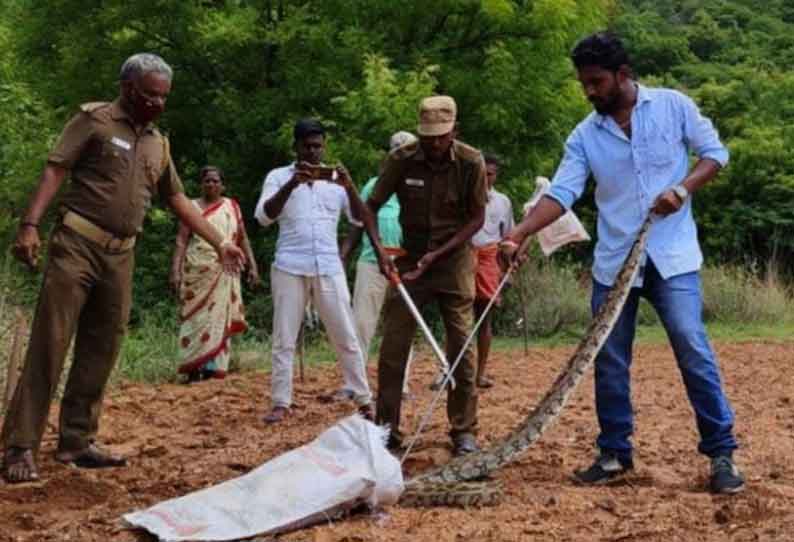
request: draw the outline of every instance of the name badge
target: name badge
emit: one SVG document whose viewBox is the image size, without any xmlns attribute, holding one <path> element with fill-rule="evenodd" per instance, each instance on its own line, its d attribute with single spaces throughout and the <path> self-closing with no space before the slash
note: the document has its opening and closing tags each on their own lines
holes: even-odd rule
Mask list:
<svg viewBox="0 0 794 542">
<path fill-rule="evenodd" d="M 407 186 L 422 187 L 424 186 L 424 180 L 420 179 L 406 178 L 405 182 Z"/>
<path fill-rule="evenodd" d="M 130 150 L 132 145 L 128 142 L 124 140 L 114 136 L 113 138 L 112 136 L 111 142 L 115 145 L 126 150 Z"/>
</svg>

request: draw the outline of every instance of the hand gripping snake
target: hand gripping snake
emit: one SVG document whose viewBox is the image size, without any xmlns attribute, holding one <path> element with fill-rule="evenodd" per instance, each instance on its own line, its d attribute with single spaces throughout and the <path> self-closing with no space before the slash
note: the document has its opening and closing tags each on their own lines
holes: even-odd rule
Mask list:
<svg viewBox="0 0 794 542">
<path fill-rule="evenodd" d="M 488 477 L 491 473 L 519 458 L 551 425 L 559 416 L 568 399 L 592 364 L 615 324 L 622 310 L 639 271 L 652 218 L 650 214 L 644 222 L 606 300 L 601 306 L 589 326 L 585 335 L 552 386 L 539 403 L 511 433 L 488 449 L 453 459 L 447 463 L 418 474 L 407 482 L 405 490 L 400 499 L 400 504 L 407 506 L 483 506 L 494 505 L 501 501 L 502 493 L 500 483 L 477 481 Z"/>
</svg>

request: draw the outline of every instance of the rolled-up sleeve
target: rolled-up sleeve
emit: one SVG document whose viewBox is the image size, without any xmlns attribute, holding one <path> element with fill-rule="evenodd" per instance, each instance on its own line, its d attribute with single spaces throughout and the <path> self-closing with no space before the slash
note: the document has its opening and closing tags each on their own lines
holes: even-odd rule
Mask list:
<svg viewBox="0 0 794 542">
<path fill-rule="evenodd" d="M 553 199 L 568 211 L 584 191 L 590 171 L 579 129 L 571 134 L 566 142 L 564 156 L 554 176 L 550 190 L 545 196 Z"/>
<path fill-rule="evenodd" d="M 729 152 L 719 139 L 718 133 L 710 119 L 702 115 L 693 100 L 684 94 L 677 93 L 683 113 L 683 126 L 684 136 L 688 146 L 700 159 L 708 158 L 717 162 L 722 168 L 729 162 Z"/>
<path fill-rule="evenodd" d="M 267 175 L 264 181 L 261 195 L 256 206 L 254 215 L 256 219 L 261 225 L 266 227 L 274 223 L 277 217 L 273 218 L 269 217 L 265 211 L 265 203 L 276 194 L 281 187 L 281 183 L 274 171 Z"/>
</svg>

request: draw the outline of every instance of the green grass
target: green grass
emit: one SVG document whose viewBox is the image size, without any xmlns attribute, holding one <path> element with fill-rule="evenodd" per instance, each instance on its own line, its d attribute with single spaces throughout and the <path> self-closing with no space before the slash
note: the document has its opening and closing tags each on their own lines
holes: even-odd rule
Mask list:
<svg viewBox="0 0 794 542">
<path fill-rule="evenodd" d="M 521 269 L 511 290 L 506 291 L 503 304 L 494 312 L 495 350 L 523 349 L 523 324 L 520 319 L 526 318 L 530 346 L 542 348 L 577 344 L 589 323 L 589 280 L 586 272 L 574 266 L 562 266 L 551 261 L 539 260 Z M 704 315 L 712 341 L 736 341 L 759 340 L 789 341 L 794 337 L 794 301 L 773 267 L 763 272 L 732 267 L 707 267 L 703 269 Z M 146 382 L 177 381 L 178 353 L 176 308 L 169 299 L 161 299 L 151 303 L 136 298 L 138 308 L 126 338 L 113 378 Z M 244 335 L 233 340 L 231 370 L 270 371 L 270 321 L 265 316 L 267 301 L 254 297 L 247 307 L 257 325 Z M 0 258 L 0 344 L 6 351 L 9 345 L 10 315 L 14 307 L 25 307 L 29 315 L 34 303 L 37 284 L 28 275 L 11 266 L 9 260 Z M 650 305 L 643 300 L 639 308 L 637 343 L 667 343 L 667 337 Z M 308 332 L 305 343 L 305 366 L 332 363 L 337 359 L 323 331 Z M 431 308 L 425 314 L 439 341 L 443 341 L 438 311 Z M 0 382 L 4 377 L 5 356 L 0 356 Z M 419 347 L 430 350 L 425 341 L 417 334 Z M 376 356 L 380 337 L 374 339 L 372 355 Z"/>
<path fill-rule="evenodd" d="M 790 322 L 776 324 L 758 323 L 745 324 L 741 323 L 733 323 L 714 322 L 706 324 L 710 341 L 742 342 L 759 340 L 787 342 L 794 341 L 794 323 Z M 571 333 L 560 333 L 547 337 L 529 338 L 528 345 L 532 348 L 550 348 L 576 345 L 584 332 L 584 327 L 579 334 Z M 635 344 L 665 344 L 669 342 L 664 329 L 661 325 L 638 325 L 637 330 Z M 512 350 L 523 349 L 524 342 L 523 338 L 511 337 L 495 337 L 493 346 L 494 350 Z"/>
</svg>

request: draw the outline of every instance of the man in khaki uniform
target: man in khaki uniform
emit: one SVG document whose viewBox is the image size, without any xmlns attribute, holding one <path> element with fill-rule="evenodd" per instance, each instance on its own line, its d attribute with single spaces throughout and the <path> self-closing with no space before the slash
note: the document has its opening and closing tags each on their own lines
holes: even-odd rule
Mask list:
<svg viewBox="0 0 794 542">
<path fill-rule="evenodd" d="M 76 334 L 74 357 L 61 405 L 59 441 L 56 460 L 87 468 L 124 466 L 125 459 L 101 450 L 94 443 L 105 385 L 118 355 L 130 311 L 135 240 L 153 195 L 158 194 L 191 229 L 214 245 L 228 272 L 238 271 L 242 254 L 203 219 L 183 193 L 182 185 L 171 159 L 168 142 L 152 123 L 163 111 L 171 87 L 172 69 L 157 55 L 141 54 L 130 57 L 121 68 L 120 95 L 113 103 L 88 103 L 67 123 L 43 170 L 37 189 L 19 227 L 14 249 L 17 257 L 35 269 L 40 245 L 38 223 L 68 173 L 72 178 L 62 200 L 61 216 L 51 236 L 47 261 L 23 371 L 5 419 L 1 437 L 5 448 L 3 475 L 9 482 L 24 482 L 39 479 L 35 460 L 71 338 Z"/>
<path fill-rule="evenodd" d="M 419 141 L 398 148 L 390 153 L 380 177 L 366 204 L 372 213 L 366 213 L 365 224 L 379 258 L 381 269 L 388 273 L 399 271 L 412 298 L 419 307 L 433 300 L 437 301 L 446 328 L 446 354 L 450 364 L 455 360 L 473 326 L 474 275 L 469 240 L 483 225 L 487 194 L 484 162 L 480 151 L 455 140 L 456 104 L 450 96 L 435 96 L 422 100 L 418 129 Z M 406 362 L 417 324 L 402 299 L 392 291 L 384 312 L 385 320 L 378 371 L 377 423 L 391 426 L 390 446 L 397 449 L 402 444 L 399 429 L 402 385 Z M 449 392 L 447 409 L 455 456 L 475 451 L 477 447 L 475 438 L 477 398 L 475 385 L 476 371 L 473 349 L 470 345 L 453 374 L 458 386 Z M 403 246 L 407 253 L 392 263 L 380 242 L 374 217 L 382 205 L 396 192 L 401 210 L 400 219 L 404 237 Z"/>
</svg>

